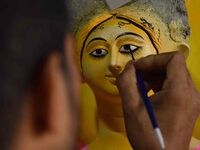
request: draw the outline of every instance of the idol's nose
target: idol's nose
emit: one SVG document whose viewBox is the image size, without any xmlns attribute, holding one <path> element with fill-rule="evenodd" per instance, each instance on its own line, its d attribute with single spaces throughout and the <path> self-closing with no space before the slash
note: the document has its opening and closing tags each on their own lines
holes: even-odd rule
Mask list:
<svg viewBox="0 0 200 150">
<path fill-rule="evenodd" d="M 116 64 L 117 65 L 111 65 L 110 64 L 109 69 L 114 76 L 118 76 L 120 73 L 122 69 L 122 67 L 121 66 Z"/>
<path fill-rule="evenodd" d="M 118 76 L 119 74 L 122 70 L 122 64 L 121 66 L 119 55 L 116 53 L 112 53 L 110 60 L 110 62 L 109 69 L 114 76 Z"/>
</svg>

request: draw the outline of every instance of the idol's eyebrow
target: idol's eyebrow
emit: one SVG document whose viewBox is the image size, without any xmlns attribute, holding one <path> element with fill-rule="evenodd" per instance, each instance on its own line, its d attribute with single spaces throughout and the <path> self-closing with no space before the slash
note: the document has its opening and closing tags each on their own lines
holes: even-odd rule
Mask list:
<svg viewBox="0 0 200 150">
<path fill-rule="evenodd" d="M 97 40 L 106 41 L 104 42 L 108 41 L 103 38 L 99 37 L 98 37 L 96 38 L 95 38 L 88 42 L 87 46 L 86 47 L 92 42 Z"/>
<path fill-rule="evenodd" d="M 131 32 L 127 32 L 123 33 L 118 36 L 117 36 L 115 40 L 123 36 L 127 35 L 131 35 L 136 36 L 144 40 L 145 39 L 141 36 L 135 33 Z"/>
</svg>

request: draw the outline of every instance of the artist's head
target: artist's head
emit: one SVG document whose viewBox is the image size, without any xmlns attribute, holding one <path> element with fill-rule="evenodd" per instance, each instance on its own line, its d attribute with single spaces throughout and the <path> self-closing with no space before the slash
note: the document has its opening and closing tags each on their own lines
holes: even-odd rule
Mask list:
<svg viewBox="0 0 200 150">
<path fill-rule="evenodd" d="M 95 0 L 95 2 L 84 2 L 84 9 L 79 11 L 80 15 L 74 20 L 79 20 L 79 22 L 74 24 L 79 26 L 75 28 L 77 44 L 78 61 L 83 77 L 90 85 L 95 90 L 99 90 L 108 94 L 118 95 L 118 90 L 114 84 L 115 78 L 124 68 L 127 62 L 132 59 L 130 52 L 131 50 L 136 60 L 147 55 L 156 54 L 173 51 L 183 51 L 187 56 L 189 51 L 189 47 L 187 44 L 187 40 L 190 31 L 187 19 L 187 14 L 183 0 L 167 1 L 169 0 L 155 0 L 150 2 L 145 0 L 135 0 L 128 4 L 115 10 L 109 11 L 102 0 Z"/>
<path fill-rule="evenodd" d="M 66 0 L 2 0 L 0 3 L 0 17 L 2 21 L 0 24 L 0 150 L 6 150 L 10 149 L 17 150 L 55 150 L 74 149 L 77 128 L 77 110 L 79 82 L 79 77 L 74 64 L 73 54 L 75 50 L 73 48 L 73 38 L 70 36 L 68 11 L 66 11 Z"/>
</svg>

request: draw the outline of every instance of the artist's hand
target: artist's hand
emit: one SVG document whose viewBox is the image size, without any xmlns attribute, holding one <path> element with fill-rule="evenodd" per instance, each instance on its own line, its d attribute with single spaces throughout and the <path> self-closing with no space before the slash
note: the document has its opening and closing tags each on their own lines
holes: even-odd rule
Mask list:
<svg viewBox="0 0 200 150">
<path fill-rule="evenodd" d="M 188 150 L 193 128 L 200 111 L 200 96 L 195 88 L 189 73 L 187 69 L 184 55 L 182 53 L 174 52 L 172 53 L 167 53 L 153 56 L 149 56 L 141 59 L 136 62 L 129 62 L 124 70 L 117 80 L 117 85 L 122 98 L 122 102 L 127 133 L 130 142 L 134 150 L 159 150 L 160 147 L 154 134 L 152 126 L 146 110 L 137 87 L 137 83 L 135 71 L 136 69 L 140 71 L 146 84 L 148 89 L 150 88 L 154 90 L 155 94 L 150 97 L 159 126 L 163 134 L 167 150 Z"/>
</svg>

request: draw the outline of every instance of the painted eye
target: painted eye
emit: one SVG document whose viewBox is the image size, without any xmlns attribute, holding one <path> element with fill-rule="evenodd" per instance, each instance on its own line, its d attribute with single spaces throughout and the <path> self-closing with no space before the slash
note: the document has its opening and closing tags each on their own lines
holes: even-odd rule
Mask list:
<svg viewBox="0 0 200 150">
<path fill-rule="evenodd" d="M 130 44 L 125 44 L 127 45 L 123 45 L 120 49 L 120 52 L 124 53 L 128 53 L 132 52 L 133 53 L 139 49 L 140 47 L 135 46 Z"/>
<path fill-rule="evenodd" d="M 103 49 L 96 49 L 96 50 L 90 53 L 90 55 L 92 55 L 94 57 L 103 57 L 108 54 L 108 51 L 107 51 Z"/>
</svg>

